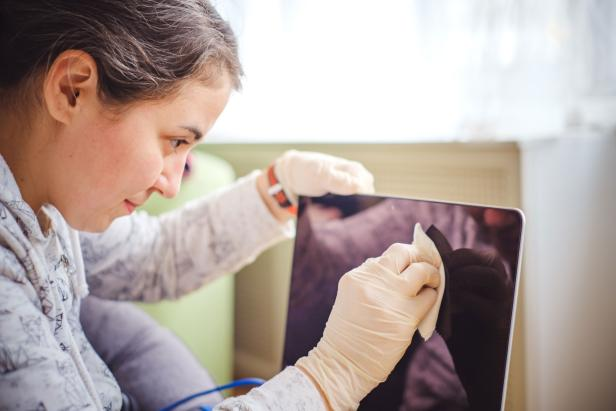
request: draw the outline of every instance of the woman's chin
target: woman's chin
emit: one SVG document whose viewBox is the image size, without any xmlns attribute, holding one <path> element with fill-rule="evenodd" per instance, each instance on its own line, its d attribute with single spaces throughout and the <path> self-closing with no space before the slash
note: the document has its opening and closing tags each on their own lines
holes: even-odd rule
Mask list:
<svg viewBox="0 0 616 411">
<path fill-rule="evenodd" d="M 67 219 L 67 223 L 74 229 L 80 231 L 94 233 L 99 233 L 103 232 L 108 229 L 111 224 L 120 216 L 99 216 L 96 218 L 92 218 L 73 221 Z"/>
</svg>

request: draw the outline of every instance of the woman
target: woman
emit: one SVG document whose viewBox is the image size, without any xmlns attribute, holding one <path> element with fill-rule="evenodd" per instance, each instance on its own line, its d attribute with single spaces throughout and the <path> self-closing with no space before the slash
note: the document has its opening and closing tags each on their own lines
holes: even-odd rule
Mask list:
<svg viewBox="0 0 616 411">
<path fill-rule="evenodd" d="M 0 7 L 0 185 L 0 373 L 0 409 L 122 409 L 122 395 L 118 384 L 86 338 L 79 322 L 80 300 L 89 293 L 108 299 L 152 301 L 179 297 L 223 273 L 237 269 L 273 243 L 289 235 L 294 196 L 365 192 L 372 190 L 372 176 L 358 163 L 314 153 L 289 152 L 277 160 L 269 171 L 255 171 L 227 189 L 157 219 L 133 211 L 155 191 L 169 198 L 176 195 L 188 151 L 208 132 L 223 109 L 232 90 L 239 88 L 241 71 L 234 35 L 206 0 L 143 0 L 39 1 L 3 0 Z M 439 279 L 436 260 L 417 264 L 424 254 L 412 245 L 394 244 L 379 258 L 370 259 L 344 276 L 322 341 L 305 357 L 248 395 L 225 400 L 216 409 L 353 409 L 372 388 L 384 380 L 407 347 L 419 322 L 434 303 Z"/>
</svg>

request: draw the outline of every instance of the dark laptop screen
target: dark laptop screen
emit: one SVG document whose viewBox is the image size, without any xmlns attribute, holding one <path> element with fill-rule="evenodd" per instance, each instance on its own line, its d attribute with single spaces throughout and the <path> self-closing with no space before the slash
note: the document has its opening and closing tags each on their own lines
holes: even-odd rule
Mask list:
<svg viewBox="0 0 616 411">
<path fill-rule="evenodd" d="M 419 223 L 436 244 L 445 264 L 446 286 L 435 333 L 426 343 L 417 332 L 409 348 L 388 379 L 367 396 L 360 405 L 360 410 L 500 410 L 505 382 L 523 224 L 523 215 L 517 210 L 494 208 L 409 199 L 371 196 L 327 196 L 316 198 L 300 198 L 283 359 L 284 366 L 293 364 L 319 342 L 335 299 L 338 280 L 343 274 L 361 264 L 368 258 L 379 256 L 394 242 L 411 243 L 414 224 Z"/>
</svg>

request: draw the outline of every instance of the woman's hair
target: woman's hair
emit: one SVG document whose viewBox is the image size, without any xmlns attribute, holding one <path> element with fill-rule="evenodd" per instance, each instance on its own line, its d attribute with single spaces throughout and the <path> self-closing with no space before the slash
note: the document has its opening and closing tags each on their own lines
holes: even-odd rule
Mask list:
<svg viewBox="0 0 616 411">
<path fill-rule="evenodd" d="M 242 70 L 238 56 L 236 39 L 231 29 L 207 0 L 0 0 L 0 101 L 23 95 L 23 86 L 30 87 L 34 81 L 41 79 L 59 54 L 68 49 L 81 50 L 90 54 L 97 64 L 99 83 L 99 94 L 105 103 L 120 106 L 142 100 L 158 100 L 179 91 L 183 80 L 196 79 L 206 82 L 224 71 L 228 73 L 235 89 L 239 89 Z"/>
</svg>

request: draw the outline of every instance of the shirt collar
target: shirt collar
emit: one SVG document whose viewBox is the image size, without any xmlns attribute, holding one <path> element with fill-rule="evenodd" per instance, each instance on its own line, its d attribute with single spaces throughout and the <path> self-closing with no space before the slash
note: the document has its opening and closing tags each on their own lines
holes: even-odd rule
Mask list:
<svg viewBox="0 0 616 411">
<path fill-rule="evenodd" d="M 44 240 L 45 236 L 42 231 L 35 213 L 32 209 L 23 199 L 15 179 L 8 165 L 0 154 L 0 201 L 16 219 L 25 235 L 31 239 Z M 43 209 L 41 212 L 49 214 Z"/>
</svg>

